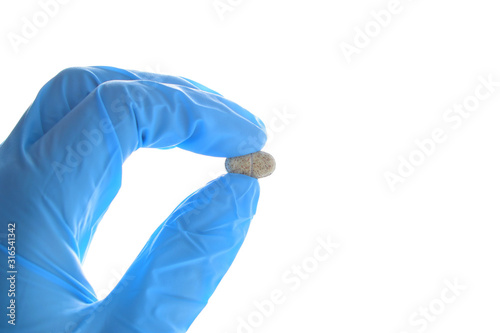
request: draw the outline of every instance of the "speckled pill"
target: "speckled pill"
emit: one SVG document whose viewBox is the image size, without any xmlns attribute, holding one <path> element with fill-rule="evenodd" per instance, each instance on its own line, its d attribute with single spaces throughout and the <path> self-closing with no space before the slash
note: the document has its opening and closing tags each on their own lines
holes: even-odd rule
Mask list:
<svg viewBox="0 0 500 333">
<path fill-rule="evenodd" d="M 261 151 L 249 154 L 230 158 L 227 158 L 225 162 L 225 167 L 227 172 L 241 174 L 249 176 L 256 178 L 262 178 L 271 175 L 275 169 L 276 164 L 273 156 L 268 153 Z"/>
</svg>

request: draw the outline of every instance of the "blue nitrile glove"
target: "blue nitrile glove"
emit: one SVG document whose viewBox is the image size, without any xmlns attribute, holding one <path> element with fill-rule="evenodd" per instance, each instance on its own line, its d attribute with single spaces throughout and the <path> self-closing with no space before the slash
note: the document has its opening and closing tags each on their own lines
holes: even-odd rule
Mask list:
<svg viewBox="0 0 500 333">
<path fill-rule="evenodd" d="M 245 237 L 251 220 L 255 213 L 259 195 L 259 185 L 256 179 L 244 175 L 228 174 L 213 181 L 187 198 L 155 232 L 117 286 L 104 300 L 98 301 L 94 291 L 82 272 L 82 263 L 98 223 L 120 188 L 122 164 L 131 153 L 142 147 L 167 148 L 179 147 L 196 153 L 220 157 L 230 157 L 260 151 L 266 139 L 264 124 L 249 112 L 213 91 L 195 82 L 182 78 L 103 67 L 68 68 L 46 84 L 6 141 L 0 147 L 0 310 L 0 331 L 31 333 L 146 333 L 185 332 L 205 305 L 234 259 Z M 8 262 L 8 253 L 15 245 L 15 261 Z M 136 224 L 142 221 L 122 221 Z M 15 299 L 15 310 L 10 304 Z"/>
</svg>

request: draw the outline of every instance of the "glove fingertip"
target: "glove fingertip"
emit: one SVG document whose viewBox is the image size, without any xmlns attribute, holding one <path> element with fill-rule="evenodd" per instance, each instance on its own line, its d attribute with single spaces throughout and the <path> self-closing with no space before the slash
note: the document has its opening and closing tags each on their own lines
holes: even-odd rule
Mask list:
<svg viewBox="0 0 500 333">
<path fill-rule="evenodd" d="M 228 191 L 230 191 L 238 208 L 244 208 L 249 209 L 249 217 L 255 215 L 258 201 L 260 196 L 260 185 L 257 179 L 245 175 L 229 173 L 215 180 L 223 183 Z"/>
</svg>

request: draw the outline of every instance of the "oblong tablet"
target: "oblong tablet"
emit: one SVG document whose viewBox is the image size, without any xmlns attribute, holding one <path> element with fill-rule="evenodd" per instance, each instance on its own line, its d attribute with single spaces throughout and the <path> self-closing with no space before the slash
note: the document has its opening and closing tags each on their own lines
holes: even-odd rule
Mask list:
<svg viewBox="0 0 500 333">
<path fill-rule="evenodd" d="M 227 158 L 225 162 L 225 167 L 227 172 L 241 174 L 249 176 L 256 178 L 262 178 L 270 175 L 274 172 L 276 165 L 275 159 L 268 153 L 261 151 L 249 154 L 230 158 Z"/>
</svg>

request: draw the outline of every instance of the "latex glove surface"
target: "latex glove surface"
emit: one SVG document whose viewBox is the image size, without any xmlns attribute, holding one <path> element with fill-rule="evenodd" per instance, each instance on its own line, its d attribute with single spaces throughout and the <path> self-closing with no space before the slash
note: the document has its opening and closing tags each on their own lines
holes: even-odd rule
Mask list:
<svg viewBox="0 0 500 333">
<path fill-rule="evenodd" d="M 6 141 L 0 147 L 0 286 L 0 332 L 46 333 L 93 332 L 146 333 L 185 332 L 205 305 L 231 264 L 245 237 L 259 198 L 258 180 L 242 175 L 228 174 L 213 181 L 184 200 L 156 230 L 116 288 L 104 300 L 98 301 L 94 291 L 82 272 L 81 266 L 97 225 L 120 188 L 122 164 L 131 153 L 142 147 L 167 148 L 179 147 L 196 153 L 220 157 L 231 157 L 259 151 L 265 143 L 266 136 L 263 123 L 249 112 L 206 87 L 183 78 L 150 74 L 107 67 L 90 67 L 66 69 L 45 85 Z M 8 297 L 8 291 L 12 286 L 4 275 L 13 268 L 8 266 L 9 229 L 15 224 L 15 297 Z M 9 306 L 15 298 L 15 326 L 8 323 Z M 140 225 L 140 221 L 122 221 Z"/>
</svg>

